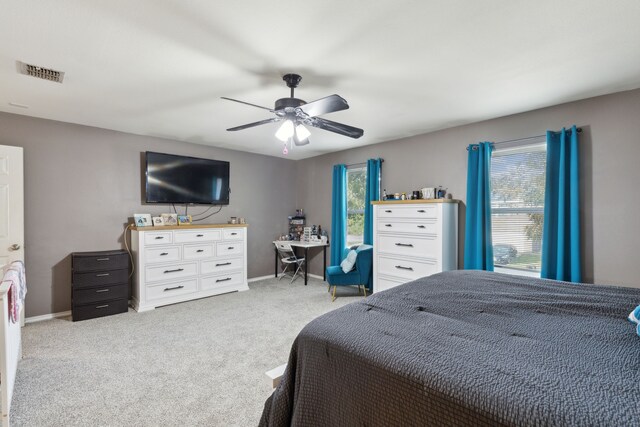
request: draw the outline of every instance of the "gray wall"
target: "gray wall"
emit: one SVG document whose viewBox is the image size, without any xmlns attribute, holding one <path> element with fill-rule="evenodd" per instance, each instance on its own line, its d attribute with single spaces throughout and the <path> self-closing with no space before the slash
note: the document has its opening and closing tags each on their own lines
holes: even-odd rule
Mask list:
<svg viewBox="0 0 640 427">
<path fill-rule="evenodd" d="M 290 160 L 130 134 L 4 113 L 0 113 L 0 144 L 25 147 L 25 254 L 29 287 L 26 304 L 26 316 L 33 316 L 70 310 L 70 252 L 123 248 L 123 229 L 134 212 L 158 214 L 171 211 L 168 205 L 142 205 L 141 152 L 154 151 L 224 160 L 231 162 L 231 203 L 204 223 L 227 222 L 230 216 L 244 216 L 249 224 L 248 253 L 248 278 L 273 274 L 273 250 L 271 241 L 287 229 L 287 218 L 295 209 L 295 198 L 280 189 L 290 187 L 296 176 L 295 162 Z M 190 213 L 201 212 L 204 207 L 191 207 Z"/>
<path fill-rule="evenodd" d="M 358 163 L 374 157 L 384 157 L 382 172 L 383 188 L 390 192 L 408 191 L 431 185 L 448 187 L 454 198 L 464 201 L 466 194 L 466 145 L 481 141 L 501 141 L 544 134 L 547 129 L 555 130 L 574 124 L 582 127 L 581 142 L 581 188 L 583 252 L 583 281 L 640 287 L 640 272 L 637 241 L 640 233 L 638 186 L 640 182 L 640 89 L 585 100 L 444 130 L 395 141 L 338 152 L 297 162 L 298 195 L 297 206 L 306 209 L 309 224 L 322 224 L 329 232 L 331 220 L 331 181 L 332 165 L 340 163 Z M 460 219 L 459 260 L 462 261 L 465 210 L 462 204 Z M 316 255 L 311 264 L 314 274 L 322 274 L 322 259 Z"/>
</svg>

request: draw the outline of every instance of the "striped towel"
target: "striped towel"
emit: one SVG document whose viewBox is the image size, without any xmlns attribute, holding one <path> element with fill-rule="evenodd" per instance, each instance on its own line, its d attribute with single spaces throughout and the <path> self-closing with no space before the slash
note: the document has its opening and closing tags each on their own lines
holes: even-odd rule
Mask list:
<svg viewBox="0 0 640 427">
<path fill-rule="evenodd" d="M 24 264 L 22 261 L 13 261 L 4 274 L 3 281 L 9 281 L 11 284 L 8 293 L 8 302 L 11 321 L 15 323 L 18 321 L 21 309 L 23 307 L 27 291 L 26 284 L 26 278 Z"/>
<path fill-rule="evenodd" d="M 639 336 L 640 336 L 640 305 L 638 305 L 630 314 L 629 313 L 628 320 L 636 324 L 636 331 Z"/>
</svg>

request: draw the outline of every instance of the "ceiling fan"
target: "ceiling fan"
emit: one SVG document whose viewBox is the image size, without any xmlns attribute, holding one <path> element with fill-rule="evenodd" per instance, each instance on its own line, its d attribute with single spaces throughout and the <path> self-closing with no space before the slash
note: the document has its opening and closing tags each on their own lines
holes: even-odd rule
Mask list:
<svg viewBox="0 0 640 427">
<path fill-rule="evenodd" d="M 360 138 L 363 134 L 363 130 L 358 128 L 318 117 L 324 114 L 348 109 L 349 105 L 345 99 L 335 94 L 307 103 L 303 100 L 294 97 L 294 90 L 302 79 L 300 75 L 294 74 L 285 74 L 283 79 L 291 90 L 291 97 L 276 100 L 274 109 L 258 105 L 222 96 L 223 99 L 240 103 L 267 110 L 275 114 L 275 117 L 227 129 L 227 131 L 236 131 L 274 122 L 283 122 L 274 136 L 284 142 L 283 154 L 288 154 L 287 143 L 292 143 L 298 146 L 309 144 L 310 131 L 303 125 L 312 126 L 353 138 Z"/>
</svg>

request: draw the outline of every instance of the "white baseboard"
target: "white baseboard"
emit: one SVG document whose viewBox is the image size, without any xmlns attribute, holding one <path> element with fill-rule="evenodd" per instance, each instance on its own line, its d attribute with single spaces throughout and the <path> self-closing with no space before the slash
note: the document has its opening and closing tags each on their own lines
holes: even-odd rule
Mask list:
<svg viewBox="0 0 640 427">
<path fill-rule="evenodd" d="M 272 274 L 269 274 L 271 275 L 267 275 L 258 277 L 251 278 L 247 280 L 249 283 L 264 280 L 276 277 Z"/>
<path fill-rule="evenodd" d="M 56 318 L 68 317 L 72 315 L 72 311 L 63 311 L 65 312 L 61 312 L 48 314 L 37 316 L 28 317 L 25 319 L 25 323 L 31 323 L 49 320 Z"/>
<path fill-rule="evenodd" d="M 248 279 L 249 283 L 268 279 L 276 277 L 272 274 L 264 276 L 256 277 Z M 324 280 L 322 276 L 314 274 L 308 274 L 308 278 L 309 277 L 323 281 Z"/>
</svg>

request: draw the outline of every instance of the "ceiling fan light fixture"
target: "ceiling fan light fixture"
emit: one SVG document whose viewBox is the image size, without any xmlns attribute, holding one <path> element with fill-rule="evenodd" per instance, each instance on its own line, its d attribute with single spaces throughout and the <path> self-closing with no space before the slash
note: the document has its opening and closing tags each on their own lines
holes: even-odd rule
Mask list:
<svg viewBox="0 0 640 427">
<path fill-rule="evenodd" d="M 304 126 L 302 124 L 298 124 L 295 129 L 296 136 L 299 141 L 302 141 L 308 138 L 311 134 L 309 130 Z"/>
<path fill-rule="evenodd" d="M 289 139 L 293 137 L 294 133 L 294 125 L 292 121 L 290 120 L 285 120 L 278 130 L 277 131 L 275 135 L 278 139 L 284 142 L 288 141 Z"/>
</svg>

